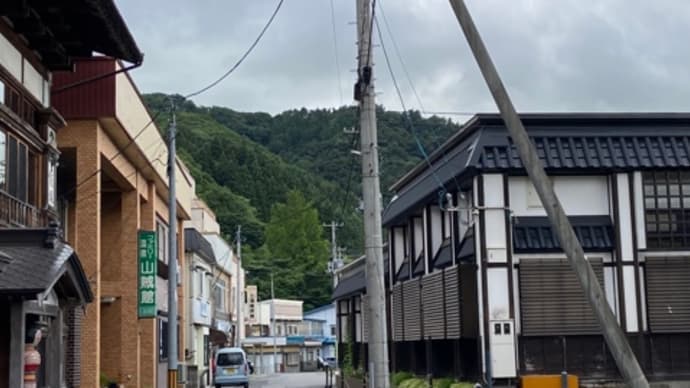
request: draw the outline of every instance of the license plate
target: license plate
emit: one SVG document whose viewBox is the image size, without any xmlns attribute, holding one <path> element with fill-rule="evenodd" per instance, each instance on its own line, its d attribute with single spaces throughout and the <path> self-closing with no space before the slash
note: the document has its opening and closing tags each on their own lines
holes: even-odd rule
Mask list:
<svg viewBox="0 0 690 388">
<path fill-rule="evenodd" d="M 237 368 L 225 368 L 225 372 L 229 374 L 231 374 L 235 373 L 236 369 Z"/>
</svg>

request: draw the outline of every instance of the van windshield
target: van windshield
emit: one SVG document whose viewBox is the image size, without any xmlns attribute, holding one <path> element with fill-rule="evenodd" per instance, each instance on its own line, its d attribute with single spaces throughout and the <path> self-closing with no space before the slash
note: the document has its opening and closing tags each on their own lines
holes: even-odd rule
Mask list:
<svg viewBox="0 0 690 388">
<path fill-rule="evenodd" d="M 243 365 L 244 362 L 242 353 L 218 353 L 217 366 L 224 366 Z"/>
</svg>

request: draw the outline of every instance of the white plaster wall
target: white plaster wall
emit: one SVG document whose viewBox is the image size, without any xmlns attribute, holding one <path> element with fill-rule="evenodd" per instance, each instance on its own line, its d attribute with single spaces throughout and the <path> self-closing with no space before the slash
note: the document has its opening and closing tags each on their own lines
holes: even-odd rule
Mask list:
<svg viewBox="0 0 690 388">
<path fill-rule="evenodd" d="M 554 183 L 554 188 L 565 210 L 568 215 L 609 215 L 607 177 L 603 176 L 558 176 L 551 178 Z M 538 198 L 535 189 L 527 177 L 509 177 L 509 191 L 510 207 L 515 216 L 546 216 L 545 210 L 535 202 Z"/>
<path fill-rule="evenodd" d="M 645 226 L 644 207 L 642 174 L 638 171 L 633 173 L 633 185 L 634 189 L 633 198 L 634 198 L 635 228 L 637 239 L 637 243 L 638 249 L 646 249 L 646 235 Z"/>
<path fill-rule="evenodd" d="M 431 206 L 430 210 L 431 218 L 431 238 L 432 252 L 429 253 L 432 258 L 436 253 L 441 245 L 442 241 L 442 214 L 440 208 L 437 206 Z"/>
<path fill-rule="evenodd" d="M 22 56 L 19 50 L 14 47 L 10 41 L 1 34 L 0 35 L 0 65 L 4 67 L 17 81 L 22 82 Z"/>
<path fill-rule="evenodd" d="M 395 262 L 394 272 L 397 273 L 401 266 L 404 260 L 405 250 L 404 232 L 403 228 L 393 228 L 393 245 L 395 248 L 394 252 L 395 254 L 395 258 L 394 262 Z"/>
<path fill-rule="evenodd" d="M 635 269 L 633 266 L 628 265 L 623 267 L 623 276 L 624 296 L 625 310 L 627 329 L 628 332 L 637 332 L 639 328 L 637 317 L 637 311 L 638 307 L 636 302 Z"/>
<path fill-rule="evenodd" d="M 624 261 L 631 261 L 634 259 L 633 242 L 633 237 L 632 212 L 630 206 L 630 195 L 628 175 L 626 174 L 617 174 L 615 178 L 617 183 L 617 195 L 618 211 L 619 211 L 617 223 L 620 231 L 620 248 L 621 256 Z"/>
<path fill-rule="evenodd" d="M 414 223 L 414 243 L 415 251 L 413 257 L 412 256 L 413 261 L 417 259 L 423 250 L 424 245 L 423 230 L 423 223 L 421 218 L 414 218 L 413 225 Z"/>
<path fill-rule="evenodd" d="M 502 207 L 504 202 L 503 200 L 504 196 L 503 187 L 503 176 L 500 174 L 483 174 L 484 192 L 484 206 L 489 207 Z"/>
<path fill-rule="evenodd" d="M 504 319 L 509 319 L 509 288 L 507 268 L 487 268 L 487 281 L 489 313 L 489 320 Z"/>
<path fill-rule="evenodd" d="M 23 84 L 33 97 L 42 102 L 44 101 L 43 96 L 44 83 L 44 79 L 40 73 L 25 59 L 23 61 Z"/>
</svg>

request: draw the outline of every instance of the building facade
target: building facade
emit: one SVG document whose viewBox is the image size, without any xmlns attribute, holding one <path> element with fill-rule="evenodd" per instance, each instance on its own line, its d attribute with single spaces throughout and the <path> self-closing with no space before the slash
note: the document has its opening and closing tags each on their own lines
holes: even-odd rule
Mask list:
<svg viewBox="0 0 690 388">
<path fill-rule="evenodd" d="M 245 325 L 246 295 L 244 291 L 245 285 L 245 271 L 241 266 L 239 258 L 231 245 L 225 239 L 221 233 L 220 226 L 213 211 L 201 199 L 195 199 L 193 203 L 192 220 L 190 224 L 199 230 L 210 243 L 217 261 L 214 270 L 214 277 L 218 280 L 214 285 L 214 295 L 218 294 L 218 298 L 222 298 L 222 302 L 214 304 L 219 308 L 215 311 L 213 327 L 217 330 L 225 333 L 228 338 L 217 337 L 216 344 L 220 346 L 223 339 L 223 344 L 232 345 L 239 344 L 245 336 Z M 240 293 L 240 309 L 237 308 L 238 304 L 237 298 L 238 282 Z"/>
<path fill-rule="evenodd" d="M 257 303 L 256 317 L 257 323 L 249 328 L 252 333 L 259 333 L 259 335 L 245 338 L 242 342 L 242 346 L 247 352 L 249 358 L 258 369 L 260 373 L 289 372 L 297 372 L 301 370 L 302 360 L 304 356 L 305 338 L 300 335 L 300 329 L 303 319 L 302 309 L 303 301 L 279 299 L 262 300 Z M 320 346 L 320 342 L 307 344 L 315 349 Z"/>
<path fill-rule="evenodd" d="M 308 322 L 310 321 L 319 322 L 321 325 L 310 325 L 309 329 L 310 337 L 320 340 L 322 344 L 319 356 L 325 358 L 336 357 L 336 311 L 335 304 L 327 304 L 329 305 L 320 306 L 309 311 L 303 312 L 304 320 Z"/>
<path fill-rule="evenodd" d="M 168 180 L 166 172 L 167 146 L 131 79 L 116 60 L 106 57 L 77 61 L 74 72 L 56 76 L 53 82 L 55 90 L 99 77 L 99 79 L 54 95 L 54 104 L 61 109 L 68 123 L 58 134 L 59 149 L 62 154 L 59 176 L 60 203 L 64 210 L 64 221 L 67 240 L 75 244 L 88 259 L 82 259 L 86 273 L 93 274 L 90 280 L 96 302 L 86 310 L 82 324 L 81 347 L 81 386 L 98 386 L 102 380 L 118 383 L 126 387 L 165 386 L 168 357 L 184 357 L 182 345 L 178 355 L 168 355 L 167 333 L 169 321 L 167 301 L 169 251 L 168 228 L 173 222 L 177 229 L 178 273 L 185 267 L 183 221 L 191 217 L 191 206 L 194 195 L 194 181 L 182 161 L 177 161 L 177 220 L 168 220 Z M 155 317 L 138 318 L 138 231 L 155 232 L 157 243 L 157 272 L 155 278 Z M 186 299 L 181 276 L 177 276 L 179 316 L 175 318 L 176 324 L 183 328 Z M 180 330 L 180 343 L 185 344 L 184 330 Z"/>
<path fill-rule="evenodd" d="M 549 223 L 543 206 L 527 176 L 499 115 L 477 115 L 429 157 L 431 166 L 418 165 L 391 188 L 397 194 L 384 211 L 383 221 L 387 230 L 390 260 L 388 282 L 389 335 L 392 369 L 473 378 L 490 372 L 493 379 L 512 379 L 527 374 L 554 374 L 566 370 L 589 382 L 621 379 L 595 319 Z M 687 208 L 690 204 L 690 134 L 687 114 L 546 114 L 521 116 L 525 125 L 600 284 L 645 373 L 651 380 L 682 379 L 689 377 L 690 309 L 687 283 L 690 278 L 690 242 L 687 238 Z M 339 316 L 349 316 L 345 306 L 338 311 Z"/>
<path fill-rule="evenodd" d="M 185 363 L 187 370 L 185 381 L 188 387 L 208 387 L 212 381 L 212 375 L 210 359 L 212 355 L 211 334 L 211 329 L 213 321 L 214 303 L 217 299 L 213 294 L 216 281 L 213 268 L 216 262 L 212 247 L 198 230 L 191 228 L 185 228 L 185 237 L 186 271 L 185 276 L 189 298 L 186 314 L 188 322 L 185 349 Z M 222 297 L 218 302 L 223 303 Z"/>
<path fill-rule="evenodd" d="M 64 118 L 52 103 L 53 77 L 65 71 L 72 71 L 75 57 L 90 57 L 94 51 L 139 64 L 142 56 L 112 1 L 77 0 L 72 7 L 46 7 L 31 2 L 7 0 L 0 7 L 0 251 L 0 387 L 21 387 L 23 381 L 35 382 L 40 386 L 80 385 L 81 312 L 85 304 L 90 303 L 88 310 L 99 302 L 90 282 L 94 273 L 85 263 L 93 259 L 88 243 L 78 244 L 73 240 L 65 241 L 64 213 L 59 200 L 58 166 L 63 160 L 57 141 L 57 135 L 65 125 Z M 42 359 L 36 373 L 25 373 L 25 360 L 33 365 L 38 361 L 38 355 Z"/>
</svg>

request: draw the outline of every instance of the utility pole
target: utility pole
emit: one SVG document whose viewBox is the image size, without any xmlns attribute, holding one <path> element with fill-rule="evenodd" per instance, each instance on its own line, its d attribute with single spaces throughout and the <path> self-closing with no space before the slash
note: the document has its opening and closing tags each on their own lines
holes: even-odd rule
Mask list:
<svg viewBox="0 0 690 388">
<path fill-rule="evenodd" d="M 449 0 L 480 69 L 497 105 L 512 139 L 516 145 L 521 160 L 530 179 L 536 190 L 572 268 L 575 272 L 582 288 L 599 323 L 608 346 L 625 381 L 626 387 L 650 387 L 623 332 L 618 324 L 589 262 L 585 259 L 583 250 L 547 176 L 536 149 L 529 137 L 516 111 L 463 0 Z"/>
<path fill-rule="evenodd" d="M 242 306 L 241 295 L 242 297 L 241 282 L 240 280 L 242 264 L 241 247 L 242 242 L 241 239 L 241 225 L 238 225 L 236 235 L 237 253 L 238 263 L 236 275 L 236 286 L 237 290 L 236 295 L 236 326 L 235 341 L 237 347 L 241 347 L 240 335 L 241 329 L 241 325 L 243 325 Z"/>
<path fill-rule="evenodd" d="M 358 78 L 355 88 L 355 98 L 360 104 L 360 124 L 364 223 L 367 291 L 369 299 L 368 309 L 369 325 L 369 340 L 370 380 L 375 388 L 389 388 L 389 371 L 385 301 L 381 207 L 375 97 L 372 61 L 372 10 L 369 0 L 357 0 Z"/>
<path fill-rule="evenodd" d="M 273 355 L 274 373 L 278 373 L 277 362 L 277 347 L 275 327 L 275 305 L 274 284 L 273 273 L 272 269 L 270 274 L 271 282 L 271 322 L 272 328 L 271 328 L 273 339 Z"/>
<path fill-rule="evenodd" d="M 342 224 L 337 223 L 333 221 L 329 224 L 322 224 L 323 227 L 331 228 L 331 260 L 329 268 L 329 272 L 333 275 L 333 287 L 335 288 L 337 281 L 336 282 L 335 272 L 339 265 L 338 249 L 337 245 L 336 234 L 336 230 L 338 227 L 342 227 Z"/>
<path fill-rule="evenodd" d="M 168 382 L 168 388 L 177 388 L 178 356 L 178 330 L 177 319 L 178 315 L 177 284 L 178 277 L 177 264 L 177 226 L 176 203 L 176 178 L 175 174 L 176 160 L 176 125 L 175 108 L 173 103 L 172 112 L 172 118 L 169 129 L 168 138 L 168 162 L 169 196 L 168 200 L 169 212 L 169 218 L 168 239 L 169 249 L 168 272 Z"/>
</svg>

